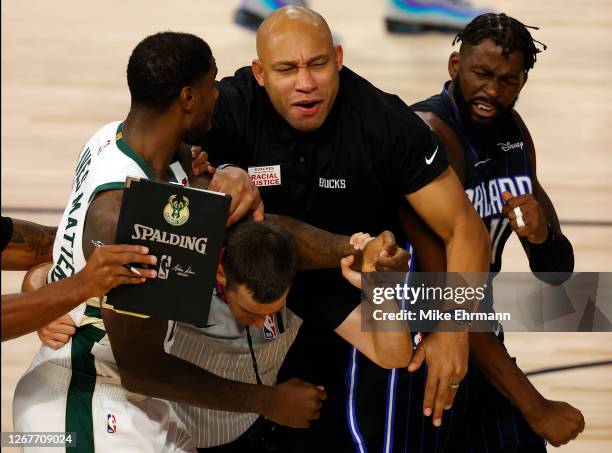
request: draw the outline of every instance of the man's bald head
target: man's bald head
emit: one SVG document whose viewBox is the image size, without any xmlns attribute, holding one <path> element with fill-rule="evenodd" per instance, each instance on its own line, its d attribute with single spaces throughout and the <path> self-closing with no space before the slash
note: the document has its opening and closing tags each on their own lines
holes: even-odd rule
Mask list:
<svg viewBox="0 0 612 453">
<path fill-rule="evenodd" d="M 277 40 L 290 38 L 286 34 L 293 35 L 308 32 L 315 34 L 325 46 L 333 47 L 333 39 L 330 28 L 324 18 L 318 13 L 303 6 L 289 5 L 276 10 L 266 17 L 257 30 L 256 41 L 257 54 L 259 59 L 262 60 L 268 56 L 268 49 L 273 48 Z"/>
<path fill-rule="evenodd" d="M 342 48 L 334 45 L 329 27 L 321 15 L 307 8 L 296 6 L 286 6 L 275 11 L 264 20 L 257 32 L 257 48 L 258 58 L 252 61 L 253 73 L 259 85 L 264 87 L 273 105 L 279 114 L 295 129 L 304 132 L 313 131 L 323 124 L 332 108 L 339 88 L 339 72 L 342 67 Z"/>
</svg>

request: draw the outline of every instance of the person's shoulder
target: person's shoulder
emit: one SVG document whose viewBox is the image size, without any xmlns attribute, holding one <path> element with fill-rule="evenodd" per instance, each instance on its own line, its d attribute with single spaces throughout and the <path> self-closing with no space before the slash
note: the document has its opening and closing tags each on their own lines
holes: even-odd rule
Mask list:
<svg viewBox="0 0 612 453">
<path fill-rule="evenodd" d="M 256 83 L 256 81 L 250 66 L 245 66 L 236 70 L 233 75 L 224 77 L 220 81 L 221 83 L 232 84 L 243 84 Z"/>
<path fill-rule="evenodd" d="M 409 107 L 398 95 L 386 92 L 374 85 L 363 77 L 357 74 L 345 66 L 341 72 L 341 88 L 348 103 L 352 108 L 377 121 L 382 121 L 395 127 L 398 123 L 403 126 L 413 124 L 419 126 L 421 122 L 420 120 Z"/>
<path fill-rule="evenodd" d="M 426 112 L 444 110 L 444 102 L 440 94 L 436 94 L 424 99 L 416 102 L 410 105 L 411 110 L 421 112 Z"/>
<path fill-rule="evenodd" d="M 529 131 L 524 121 L 516 109 L 512 109 L 510 112 L 510 116 L 522 134 L 527 135 L 529 134 Z"/>
<path fill-rule="evenodd" d="M 511 113 L 511 117 L 515 124 L 520 134 L 526 142 L 525 144 L 527 151 L 529 159 L 535 168 L 535 154 L 536 156 L 535 146 L 530 132 L 523 119 L 515 109 L 512 109 L 510 113 Z"/>
<path fill-rule="evenodd" d="M 235 71 L 234 75 L 225 77 L 218 82 L 218 86 L 221 96 L 229 93 L 236 92 L 243 94 L 254 93 L 258 90 L 259 86 L 254 76 L 250 66 L 245 66 Z"/>
<path fill-rule="evenodd" d="M 448 135 L 456 138 L 456 134 L 448 125 L 439 115 L 438 113 L 430 110 L 423 110 L 415 109 L 414 112 L 426 125 L 438 135 L 442 137 L 448 134 Z"/>
<path fill-rule="evenodd" d="M 144 167 L 145 165 L 142 161 L 125 143 L 122 136 L 122 131 L 120 127 L 121 121 L 114 121 L 103 126 L 90 140 L 87 144 L 83 152 L 88 153 L 80 155 L 80 161 L 86 158 L 91 160 L 88 171 L 91 176 L 93 186 L 100 186 L 108 183 L 123 182 L 129 176 L 147 177 L 147 171 Z"/>
<path fill-rule="evenodd" d="M 83 147 L 79 155 L 79 162 L 92 161 L 98 160 L 103 157 L 109 154 L 108 150 L 116 147 L 116 143 L 118 136 L 120 133 L 119 126 L 122 121 L 114 121 L 104 125 L 95 132 L 87 141 Z"/>
<path fill-rule="evenodd" d="M 363 107 L 378 109 L 385 109 L 390 107 L 398 109 L 408 109 L 408 106 L 396 95 L 388 93 L 380 89 L 363 77 L 346 67 L 344 67 L 340 72 L 340 78 L 341 88 L 344 98 L 352 105 L 358 107 Z"/>
<path fill-rule="evenodd" d="M 106 124 L 101 127 L 92 135 L 88 141 L 88 143 L 104 142 L 110 139 L 114 140 L 116 136 L 118 129 L 119 124 L 121 124 L 121 121 L 114 121 Z"/>
</svg>

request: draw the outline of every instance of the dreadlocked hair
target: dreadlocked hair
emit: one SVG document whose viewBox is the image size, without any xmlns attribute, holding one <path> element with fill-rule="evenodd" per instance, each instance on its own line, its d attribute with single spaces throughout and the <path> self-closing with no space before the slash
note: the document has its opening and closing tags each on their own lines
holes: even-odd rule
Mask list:
<svg viewBox="0 0 612 453">
<path fill-rule="evenodd" d="M 528 29 L 538 30 L 538 27 L 525 25 L 519 21 L 502 13 L 498 14 L 494 13 L 487 13 L 476 17 L 462 30 L 455 36 L 452 45 L 458 42 L 467 43 L 471 45 L 476 45 L 486 38 L 491 39 L 494 43 L 503 48 L 502 53 L 505 57 L 512 52 L 517 51 L 524 53 L 524 69 L 526 74 L 533 67 L 536 61 L 536 55 L 548 47 L 541 42 L 533 39 Z M 541 51 L 537 46 L 536 43 L 543 47 Z"/>
</svg>

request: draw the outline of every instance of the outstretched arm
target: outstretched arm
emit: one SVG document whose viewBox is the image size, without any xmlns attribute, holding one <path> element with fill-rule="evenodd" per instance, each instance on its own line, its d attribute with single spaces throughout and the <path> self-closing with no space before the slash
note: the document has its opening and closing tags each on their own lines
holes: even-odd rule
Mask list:
<svg viewBox="0 0 612 453">
<path fill-rule="evenodd" d="M 362 263 L 362 251 L 354 247 L 350 242 L 350 237 L 329 232 L 293 218 L 275 214 L 266 214 L 266 219 L 282 226 L 291 233 L 296 241 L 300 258 L 299 270 L 334 268 L 339 268 L 341 259 L 350 255 L 354 255 L 354 261 L 350 266 L 360 270 Z M 376 257 L 376 262 L 371 262 L 377 271 L 403 271 L 409 258 L 407 251 L 397 246 L 393 237 L 383 245 L 379 252 L 385 251 L 381 255 Z"/>
<path fill-rule="evenodd" d="M 48 271 L 51 263 L 31 269 L 24 280 L 24 290 L 29 292 L 2 296 L 2 342 L 31 332 L 50 322 L 89 298 L 102 295 L 120 284 L 135 284 L 142 283 L 148 278 L 155 278 L 155 270 L 140 269 L 141 276 L 135 276 L 122 265 L 132 263 L 155 264 L 155 257 L 148 255 L 147 247 L 126 245 L 99 247 L 90 257 L 84 269 L 73 276 L 51 284 L 43 286 Z"/>
<path fill-rule="evenodd" d="M 472 332 L 470 336 L 470 357 L 494 388 L 504 395 L 524 416 L 533 430 L 556 447 L 575 439 L 585 426 L 584 418 L 579 410 L 564 402 L 548 400 L 541 395 L 510 356 L 504 346 L 492 332 Z"/>
<path fill-rule="evenodd" d="M 13 227 L 12 237 L 1 255 L 1 266 L 2 270 L 27 270 L 35 266 L 43 263 L 52 261 L 52 253 L 57 227 L 50 227 L 19 219 L 12 219 Z"/>
</svg>

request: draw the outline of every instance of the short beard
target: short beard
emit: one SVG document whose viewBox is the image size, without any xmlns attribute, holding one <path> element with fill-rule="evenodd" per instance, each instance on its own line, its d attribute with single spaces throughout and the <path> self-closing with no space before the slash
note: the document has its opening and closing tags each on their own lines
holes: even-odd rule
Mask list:
<svg viewBox="0 0 612 453">
<path fill-rule="evenodd" d="M 475 121 L 472 117 L 472 113 L 471 109 L 472 105 L 464 96 L 459 76 L 457 75 L 454 80 L 453 96 L 458 110 L 460 121 L 468 136 L 481 139 L 485 139 L 493 135 L 496 135 L 503 121 L 510 113 L 516 104 L 518 97 L 507 107 L 496 105 L 498 112 L 489 122 L 485 122 Z"/>
</svg>

